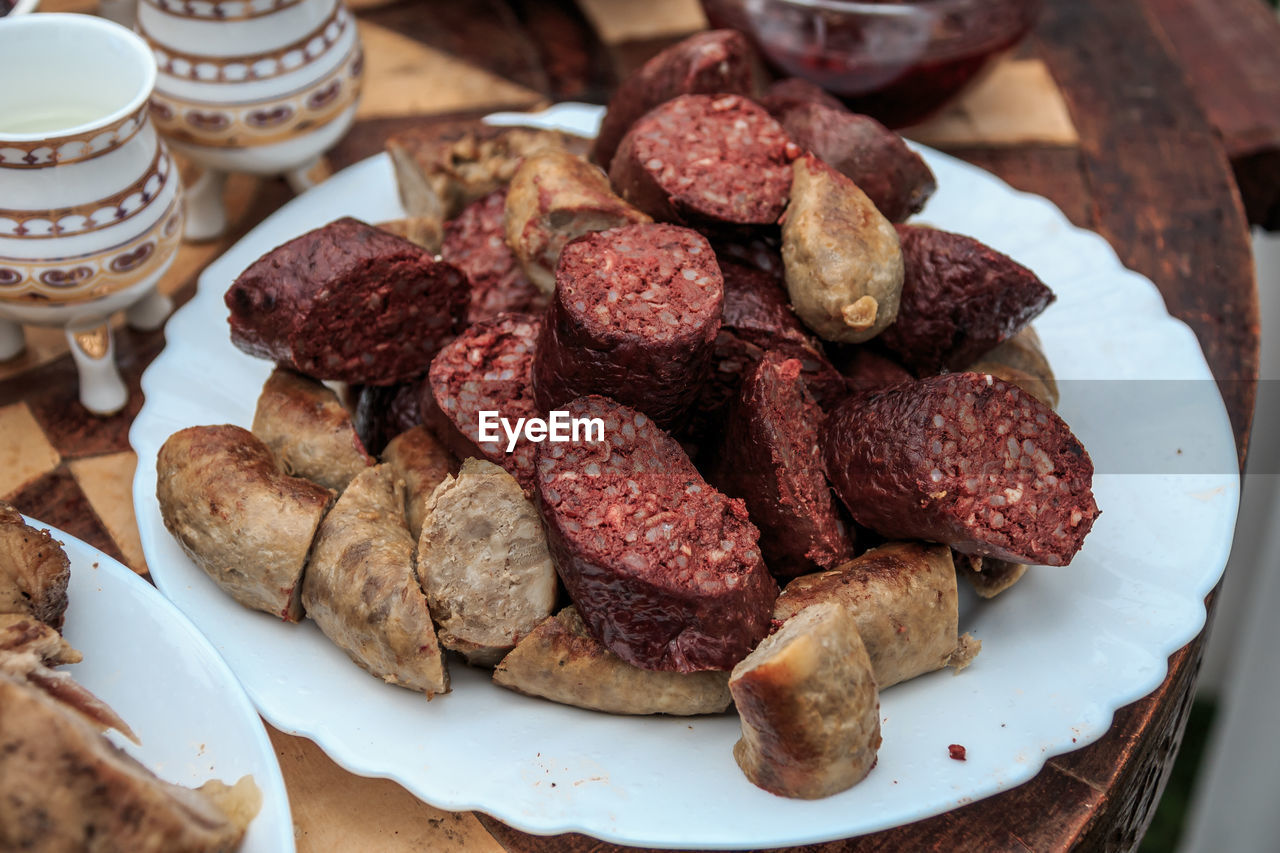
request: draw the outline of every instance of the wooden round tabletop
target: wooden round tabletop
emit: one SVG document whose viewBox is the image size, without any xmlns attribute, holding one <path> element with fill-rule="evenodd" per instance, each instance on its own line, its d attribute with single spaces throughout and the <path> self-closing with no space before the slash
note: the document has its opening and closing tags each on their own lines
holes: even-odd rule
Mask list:
<svg viewBox="0 0 1280 853">
<path fill-rule="evenodd" d="M 1204 31 L 1183 16 L 1211 8 L 1201 0 L 1047 0 L 1039 27 L 1025 45 L 955 106 L 906 134 L 990 170 L 1014 186 L 1050 198 L 1077 224 L 1105 236 L 1127 266 L 1153 279 L 1172 313 L 1195 330 L 1223 394 L 1244 464 L 1258 368 L 1258 303 L 1246 217 L 1225 138 L 1197 104 L 1197 82 L 1179 60 L 1179 38 Z M 706 25 L 695 0 L 473 0 L 453 2 L 354 0 L 367 56 L 367 85 L 356 126 L 328 158 L 335 170 L 379 151 L 388 133 L 413 124 L 508 109 L 534 109 L 558 100 L 603 101 L 620 75 L 676 39 Z M 1170 657 L 1168 677 L 1154 693 L 1118 711 L 1110 731 L 1097 743 L 1055 758 L 1028 784 L 933 818 L 860 838 L 806 848 L 813 850 L 1130 850 L 1150 820 L 1182 737 L 1204 644 L 1204 635 Z M 29 330 L 27 352 L 0 365 L 0 499 L 89 542 L 146 575 L 129 493 L 135 464 L 126 433 L 142 399 L 138 377 L 164 345 L 163 332 L 142 333 L 119 328 L 118 359 L 133 396 L 126 410 L 110 418 L 91 417 L 77 402 L 76 377 L 60 331 Z M 621 849 L 583 836 L 532 837 L 478 813 L 447 813 L 423 804 L 390 781 L 359 778 L 339 769 L 310 742 L 272 730 L 293 807 L 299 850 L 595 851 Z M 229 186 L 232 232 L 215 243 L 185 246 L 162 288 L 185 302 L 202 267 L 291 196 L 283 182 L 235 176 Z M 44 10 L 92 11 L 92 0 L 44 0 Z M 1273 185 L 1244 187 L 1247 196 L 1275 199 L 1280 172 L 1272 167 Z"/>
</svg>

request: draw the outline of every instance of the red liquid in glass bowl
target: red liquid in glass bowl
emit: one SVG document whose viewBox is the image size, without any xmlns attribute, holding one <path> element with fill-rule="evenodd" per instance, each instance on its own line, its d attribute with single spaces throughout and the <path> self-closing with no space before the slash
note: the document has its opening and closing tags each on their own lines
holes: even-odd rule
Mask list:
<svg viewBox="0 0 1280 853">
<path fill-rule="evenodd" d="M 844 99 L 852 110 L 871 115 L 892 128 L 921 122 L 960 93 L 998 56 L 1015 46 L 1032 27 L 1040 10 L 1040 0 L 886 0 L 879 2 L 840 2 L 825 0 L 702 0 L 712 27 L 732 27 L 747 34 L 778 73 L 806 78 Z"/>
</svg>

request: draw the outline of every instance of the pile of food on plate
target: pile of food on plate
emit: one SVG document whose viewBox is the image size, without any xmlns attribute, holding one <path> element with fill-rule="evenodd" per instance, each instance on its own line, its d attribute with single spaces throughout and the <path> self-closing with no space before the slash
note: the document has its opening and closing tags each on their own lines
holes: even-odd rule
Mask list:
<svg viewBox="0 0 1280 853">
<path fill-rule="evenodd" d="M 445 649 L 492 671 L 497 685 L 554 701 L 617 714 L 713 714 L 735 706 L 743 727 L 734 755 L 751 782 L 782 796 L 817 798 L 848 788 L 868 773 L 880 743 L 878 691 L 935 669 L 967 666 L 980 644 L 958 630 L 957 573 L 990 598 L 1016 582 L 1030 564 L 1069 564 L 1096 518 L 1090 457 L 1056 413 L 1056 382 L 1029 324 L 1055 297 L 1031 271 L 971 238 L 901 222 L 922 208 L 936 186 L 928 166 L 893 133 L 797 79 L 755 89 L 754 55 L 739 33 L 712 30 L 660 53 L 620 87 L 594 143 L 554 131 L 463 123 L 417 128 L 387 141 L 409 218 L 379 227 L 344 218 L 285 243 L 248 267 L 226 293 L 234 344 L 274 363 L 251 426 L 194 426 L 172 435 L 158 454 L 158 498 L 166 525 L 198 565 L 241 603 L 293 622 L 307 616 L 373 676 L 432 696 L 450 690 Z M 553 442 L 557 419 L 585 432 Z"/>
<path fill-rule="evenodd" d="M 0 850 L 68 850 L 193 851 L 229 851 L 237 848 L 261 805 L 261 795 L 250 776 L 229 787 L 214 779 L 195 790 L 164 782 L 102 735 L 111 728 L 137 743 L 128 725 L 107 705 L 55 666 L 78 663 L 83 657 L 61 637 L 71 565 L 61 546 L 45 531 L 30 527 L 13 507 L 0 502 Z"/>
</svg>

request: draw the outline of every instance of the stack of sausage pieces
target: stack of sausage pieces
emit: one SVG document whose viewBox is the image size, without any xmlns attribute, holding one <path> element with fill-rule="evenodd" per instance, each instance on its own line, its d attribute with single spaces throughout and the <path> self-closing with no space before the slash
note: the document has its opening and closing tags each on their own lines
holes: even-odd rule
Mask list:
<svg viewBox="0 0 1280 853">
<path fill-rule="evenodd" d="M 618 89 L 590 153 L 584 141 L 551 131 L 462 125 L 411 132 L 388 141 L 411 222 L 390 230 L 444 235 L 438 252 L 350 218 L 285 243 L 249 267 L 226 294 L 235 344 L 276 362 L 252 428 L 191 427 L 173 436 L 160 454 L 160 500 L 167 524 L 195 561 L 242 603 L 292 621 L 309 616 L 360 665 L 384 680 L 430 694 L 448 692 L 447 649 L 493 671 L 496 683 L 519 692 L 617 714 L 708 714 L 736 706 L 743 728 L 734 755 L 751 782 L 782 796 L 818 798 L 849 788 L 870 772 L 880 743 L 878 690 L 943 667 L 964 668 L 980 645 L 957 627 L 957 572 L 988 598 L 1010 587 L 1031 564 L 1069 564 L 1096 518 L 1090 457 L 1053 410 L 1058 390 L 1030 323 L 1055 297 L 1030 270 L 970 238 L 904 222 L 934 191 L 932 172 L 895 134 L 798 79 L 754 89 L 756 59 L 739 33 L 712 30 L 659 53 Z M 533 423 L 558 411 L 588 428 L 567 442 L 493 421 Z"/>
</svg>

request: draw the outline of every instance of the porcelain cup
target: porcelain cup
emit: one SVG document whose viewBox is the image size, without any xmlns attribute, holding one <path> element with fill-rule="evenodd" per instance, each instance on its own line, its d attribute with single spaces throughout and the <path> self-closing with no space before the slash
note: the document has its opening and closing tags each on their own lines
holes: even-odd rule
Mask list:
<svg viewBox="0 0 1280 853">
<path fill-rule="evenodd" d="M 153 120 L 174 149 L 204 168 L 206 173 L 191 187 L 188 199 L 188 238 L 206 240 L 222 232 L 226 222 L 221 203 L 225 173 L 284 174 L 297 191 L 312 185 L 318 158 L 346 132 L 354 118 L 361 86 L 363 59 L 354 19 L 341 0 L 138 0 L 136 29 L 153 49 L 159 69 L 158 84 L 151 103 Z"/>
<path fill-rule="evenodd" d="M 94 413 L 107 414 L 124 407 L 128 394 L 115 366 L 109 315 L 124 308 L 131 326 L 157 329 L 172 306 L 155 288 L 176 254 L 183 232 L 182 190 L 177 168 L 149 118 L 148 103 L 156 78 L 155 59 L 145 43 L 131 31 L 108 21 L 80 14 L 36 14 L 0 23 L 0 202 L 0 359 L 15 357 L 25 347 L 21 323 L 64 327 L 80 374 L 80 401 Z"/>
</svg>

